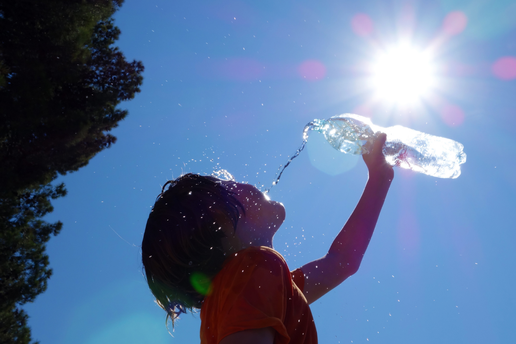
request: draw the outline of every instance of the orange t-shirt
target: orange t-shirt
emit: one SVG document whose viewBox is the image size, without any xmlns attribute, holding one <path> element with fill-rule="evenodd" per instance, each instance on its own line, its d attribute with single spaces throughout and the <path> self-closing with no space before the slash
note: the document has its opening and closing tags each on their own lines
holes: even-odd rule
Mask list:
<svg viewBox="0 0 516 344">
<path fill-rule="evenodd" d="M 222 269 L 213 279 L 210 294 L 205 297 L 201 310 L 201 344 L 217 344 L 225 337 L 233 333 L 249 329 L 256 329 L 270 327 L 274 328 L 276 332 L 274 344 L 317 344 L 317 335 L 315 325 L 308 303 L 302 292 L 304 285 L 304 274 L 298 269 L 291 273 L 283 257 L 275 250 L 262 246 L 248 248 L 238 252 L 232 257 L 227 259 Z"/>
</svg>

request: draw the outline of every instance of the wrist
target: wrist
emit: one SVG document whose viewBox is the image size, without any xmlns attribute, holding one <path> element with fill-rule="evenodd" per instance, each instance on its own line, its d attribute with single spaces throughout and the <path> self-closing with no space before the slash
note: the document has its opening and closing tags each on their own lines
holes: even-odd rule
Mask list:
<svg viewBox="0 0 516 344">
<path fill-rule="evenodd" d="M 394 172 L 392 167 L 387 165 L 384 169 L 379 169 L 369 170 L 369 177 L 368 182 L 371 182 L 377 184 L 385 184 L 390 185 L 394 177 Z"/>
</svg>

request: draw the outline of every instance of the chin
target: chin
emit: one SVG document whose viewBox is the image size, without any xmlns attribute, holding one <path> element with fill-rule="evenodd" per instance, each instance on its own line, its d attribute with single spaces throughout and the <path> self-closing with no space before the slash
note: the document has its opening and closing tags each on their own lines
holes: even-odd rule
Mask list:
<svg viewBox="0 0 516 344">
<path fill-rule="evenodd" d="M 274 211 L 274 215 L 275 214 L 279 224 L 276 224 L 275 222 L 277 229 L 283 223 L 286 217 L 286 212 L 285 208 L 283 204 L 279 202 L 272 201 L 275 207 Z"/>
</svg>

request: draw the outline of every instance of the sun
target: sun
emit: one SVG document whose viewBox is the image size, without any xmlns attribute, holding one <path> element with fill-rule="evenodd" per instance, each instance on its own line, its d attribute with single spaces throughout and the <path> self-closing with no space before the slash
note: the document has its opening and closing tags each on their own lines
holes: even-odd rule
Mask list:
<svg viewBox="0 0 516 344">
<path fill-rule="evenodd" d="M 377 97 L 387 102 L 402 105 L 410 104 L 419 102 L 428 95 L 436 85 L 435 74 L 435 68 L 429 54 L 408 45 L 400 45 L 378 53 L 371 67 L 371 86 L 374 90 Z"/>
</svg>

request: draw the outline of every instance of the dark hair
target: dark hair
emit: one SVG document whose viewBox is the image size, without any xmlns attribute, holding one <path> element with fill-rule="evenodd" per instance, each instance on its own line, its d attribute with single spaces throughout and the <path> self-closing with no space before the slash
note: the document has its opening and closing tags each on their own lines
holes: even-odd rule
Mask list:
<svg viewBox="0 0 516 344">
<path fill-rule="evenodd" d="M 173 325 L 178 315 L 194 308 L 201 308 L 202 302 L 209 289 L 209 282 L 221 269 L 226 256 L 221 241 L 225 236 L 222 226 L 231 225 L 235 230 L 241 212 L 245 213 L 244 207 L 217 178 L 192 174 L 186 174 L 165 184 L 153 207 L 148 219 L 142 243 L 142 259 L 148 285 L 155 298 L 158 305 L 167 312 L 167 319 L 171 317 Z"/>
</svg>

